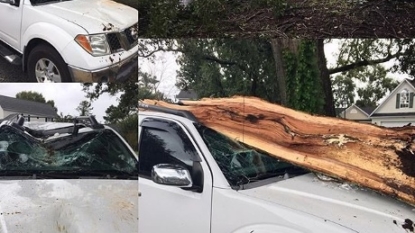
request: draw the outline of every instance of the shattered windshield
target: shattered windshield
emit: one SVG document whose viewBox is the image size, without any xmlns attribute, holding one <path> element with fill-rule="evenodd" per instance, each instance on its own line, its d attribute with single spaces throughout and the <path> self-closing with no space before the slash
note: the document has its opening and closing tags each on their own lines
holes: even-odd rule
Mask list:
<svg viewBox="0 0 415 233">
<path fill-rule="evenodd" d="M 135 157 L 115 133 L 107 129 L 98 131 L 80 132 L 76 135 L 68 135 L 60 137 L 54 137 L 46 139 L 39 139 L 31 136 L 23 131 L 7 126 L 2 126 L 0 129 L 0 175 L 11 174 L 34 174 L 47 173 L 81 175 L 112 175 L 133 174 L 137 173 Z"/>
<path fill-rule="evenodd" d="M 267 179 L 273 177 L 289 178 L 298 175 L 307 173 L 308 171 L 278 159 L 266 153 L 250 147 L 249 146 L 235 141 L 207 127 L 200 125 L 195 125 L 224 175 L 232 187 L 233 186 L 240 187 L 246 184 L 261 180 Z"/>
</svg>

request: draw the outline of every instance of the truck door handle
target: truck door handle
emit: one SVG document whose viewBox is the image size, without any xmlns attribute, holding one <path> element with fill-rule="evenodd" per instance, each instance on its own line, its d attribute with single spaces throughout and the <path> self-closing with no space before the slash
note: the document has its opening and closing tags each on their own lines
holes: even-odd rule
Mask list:
<svg viewBox="0 0 415 233">
<path fill-rule="evenodd" d="M 138 196 L 141 197 L 141 192 L 138 192 Z"/>
</svg>

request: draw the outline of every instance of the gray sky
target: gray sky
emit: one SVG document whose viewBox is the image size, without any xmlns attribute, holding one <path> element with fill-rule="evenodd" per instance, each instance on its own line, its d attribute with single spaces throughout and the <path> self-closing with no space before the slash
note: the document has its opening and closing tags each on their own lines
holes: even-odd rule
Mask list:
<svg viewBox="0 0 415 233">
<path fill-rule="evenodd" d="M 156 75 L 160 81 L 158 85 L 158 90 L 164 93 L 168 98 L 173 99 L 178 94 L 179 90 L 175 87 L 176 79 L 176 71 L 180 68 L 176 61 L 176 55 L 170 52 L 159 52 L 155 54 L 157 55 L 156 64 L 151 63 L 149 60 L 143 59 L 139 59 L 139 65 L 141 70 L 146 72 L 152 74 Z M 334 67 L 339 47 L 340 40 L 332 40 L 331 42 L 325 44 L 325 50 L 326 58 L 328 63 L 328 67 Z M 397 79 L 400 81 L 404 79 L 410 77 L 407 75 L 394 73 L 390 73 L 389 76 Z M 390 61 L 382 65 L 388 68 L 393 65 L 394 61 Z"/>
<path fill-rule="evenodd" d="M 80 114 L 76 110 L 76 109 L 81 101 L 86 100 L 85 96 L 85 92 L 82 91 L 82 85 L 79 83 L 0 83 L 0 94 L 6 96 L 15 97 L 18 92 L 25 91 L 35 91 L 41 93 L 44 97 L 46 101 L 53 100 L 58 110 L 58 114 L 63 113 L 63 115 L 69 114 L 75 116 Z M 99 122 L 104 123 L 103 116 L 105 116 L 105 110 L 111 105 L 117 105 L 119 95 L 113 97 L 107 94 L 102 94 L 99 99 L 92 103 L 93 110 L 92 112 L 96 117 Z"/>
</svg>

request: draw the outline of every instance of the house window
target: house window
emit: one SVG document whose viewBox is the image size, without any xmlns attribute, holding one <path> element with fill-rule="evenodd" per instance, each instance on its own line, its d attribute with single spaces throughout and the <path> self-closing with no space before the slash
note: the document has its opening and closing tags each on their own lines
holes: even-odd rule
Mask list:
<svg viewBox="0 0 415 233">
<path fill-rule="evenodd" d="M 398 107 L 403 108 L 409 108 L 409 93 L 406 89 L 404 90 L 400 93 L 400 106 Z"/>
</svg>

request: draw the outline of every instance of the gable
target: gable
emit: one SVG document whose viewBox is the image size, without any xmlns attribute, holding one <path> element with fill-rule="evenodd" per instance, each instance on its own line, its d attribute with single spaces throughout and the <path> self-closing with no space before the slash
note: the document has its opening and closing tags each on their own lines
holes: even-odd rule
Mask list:
<svg viewBox="0 0 415 233">
<path fill-rule="evenodd" d="M 352 120 L 365 120 L 369 119 L 369 115 L 361 109 L 354 104 L 341 113 L 341 117 Z"/>
<path fill-rule="evenodd" d="M 374 111 L 370 116 L 378 116 L 392 114 L 398 114 L 402 113 L 415 112 L 415 103 L 414 105 L 415 90 L 414 86 L 406 79 L 398 85 L 380 105 Z"/>
</svg>

